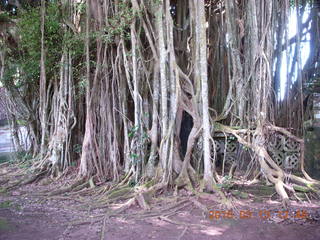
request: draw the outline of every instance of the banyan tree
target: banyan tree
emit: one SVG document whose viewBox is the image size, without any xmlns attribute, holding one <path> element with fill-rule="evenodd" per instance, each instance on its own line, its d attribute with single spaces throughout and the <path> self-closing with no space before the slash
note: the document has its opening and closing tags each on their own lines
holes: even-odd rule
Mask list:
<svg viewBox="0 0 320 240">
<path fill-rule="evenodd" d="M 15 1 L 2 5 L 1 20 L 1 81 L 7 91 L 10 113 L 27 127 L 31 144 L 26 150 L 33 158 L 34 179 L 45 174 L 57 177 L 76 165 L 78 185 L 86 182 L 97 186 L 109 182 L 124 186 L 147 186 L 154 191 L 164 188 L 183 188 L 209 191 L 220 191 L 216 186 L 231 178 L 254 181 L 260 179 L 272 183 L 285 204 L 297 188 L 305 188 L 318 193 L 319 182 L 312 179 L 304 169 L 304 162 L 308 161 L 304 153 L 305 122 L 312 118 L 305 110 L 310 108 L 311 96 L 305 87 L 319 84 L 319 58 L 320 2 L 316 0 L 142 0 L 64 0 L 42 1 Z M 290 12 L 296 19 L 296 34 L 290 38 L 289 18 Z M 306 41 L 312 50 L 307 55 L 302 53 L 302 46 Z M 282 82 L 287 87 L 281 88 Z"/>
</svg>

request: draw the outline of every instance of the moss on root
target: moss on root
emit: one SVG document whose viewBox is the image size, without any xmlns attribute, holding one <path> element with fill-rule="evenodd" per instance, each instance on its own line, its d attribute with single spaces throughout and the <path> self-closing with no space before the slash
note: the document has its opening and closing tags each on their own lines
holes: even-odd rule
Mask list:
<svg viewBox="0 0 320 240">
<path fill-rule="evenodd" d="M 118 188 L 111 190 L 112 191 L 108 193 L 108 199 L 111 200 L 116 199 L 120 197 L 124 197 L 128 195 L 133 192 L 132 188 L 128 187 L 124 187 L 119 189 Z"/>
</svg>

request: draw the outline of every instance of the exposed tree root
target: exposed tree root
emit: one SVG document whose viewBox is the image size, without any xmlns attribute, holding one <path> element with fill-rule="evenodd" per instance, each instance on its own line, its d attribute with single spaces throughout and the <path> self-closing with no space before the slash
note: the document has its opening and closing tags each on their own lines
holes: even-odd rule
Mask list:
<svg viewBox="0 0 320 240">
<path fill-rule="evenodd" d="M 285 174 L 285 176 L 294 182 L 296 182 L 296 183 L 308 186 L 311 186 L 320 187 L 320 182 L 315 180 L 311 181 L 308 180 L 291 174 Z"/>
<path fill-rule="evenodd" d="M 106 222 L 108 218 L 107 217 L 106 215 L 103 221 L 103 224 L 101 232 L 101 236 L 100 239 L 103 240 L 105 239 L 105 234 Z"/>
<path fill-rule="evenodd" d="M 112 201 L 116 201 L 121 200 L 128 198 L 128 196 L 132 195 L 134 191 L 133 192 L 133 188 L 125 186 L 125 187 L 116 188 L 110 191 L 106 194 L 106 200 Z"/>
<path fill-rule="evenodd" d="M 187 225 L 179 236 L 177 240 L 181 240 L 184 235 L 186 232 L 188 228 Z"/>
<path fill-rule="evenodd" d="M 9 182 L 9 179 L 5 179 L 0 181 L 0 185 L 1 185 L 5 184 Z"/>
<path fill-rule="evenodd" d="M 30 184 L 38 180 L 42 177 L 47 174 L 47 171 L 43 171 L 41 172 L 36 174 L 30 175 L 32 176 L 26 175 L 27 177 L 28 178 L 24 180 L 24 179 L 19 180 L 13 184 L 7 187 L 6 186 L 6 191 L 11 190 L 15 188 L 20 187 L 25 185 Z"/>
<path fill-rule="evenodd" d="M 140 207 L 145 210 L 149 210 L 150 209 L 150 205 L 149 204 L 146 200 L 145 195 L 141 193 L 140 193 L 138 194 L 137 194 L 135 198 L 137 201 Z"/>
<path fill-rule="evenodd" d="M 171 206 L 152 210 L 153 211 L 144 211 L 140 213 L 136 213 L 135 215 L 130 215 L 126 216 L 126 218 L 131 219 L 136 219 L 134 220 L 142 219 L 153 218 L 163 216 L 171 216 L 176 214 L 181 210 L 186 208 L 187 207 L 189 208 L 192 203 L 190 201 L 186 200 L 183 200 L 177 203 L 171 204 L 169 205 Z"/>
<path fill-rule="evenodd" d="M 191 226 L 195 227 L 199 227 L 206 228 L 207 226 L 200 224 L 194 224 L 180 221 L 169 219 L 168 217 L 164 216 L 159 216 L 160 219 L 164 221 L 168 222 L 172 224 L 186 226 L 192 227 Z"/>
<path fill-rule="evenodd" d="M 176 221 L 168 218 L 170 216 L 175 215 L 181 210 L 186 208 L 193 204 L 199 207 L 200 206 L 205 213 L 208 209 L 203 205 L 195 200 L 195 201 L 189 199 L 185 199 L 173 204 L 157 209 L 150 211 L 150 209 L 144 209 L 144 211 L 140 213 L 136 213 L 135 215 L 131 215 L 121 214 L 135 204 L 137 203 L 141 206 L 138 199 L 136 197 L 130 199 L 123 204 L 115 210 L 109 211 L 104 217 L 104 219 L 112 217 L 119 216 L 126 217 L 130 219 L 139 219 L 154 218 L 156 217 L 164 221 L 170 222 L 170 223 L 178 225 L 193 226 L 199 226 L 204 227 L 204 225 L 198 224 L 192 224 Z M 76 224 L 75 225 L 88 223 L 97 222 L 102 220 L 101 215 L 95 217 L 98 218 L 93 220 L 87 221 L 79 221 L 72 224 Z"/>
<path fill-rule="evenodd" d="M 85 179 L 80 179 L 80 180 L 76 182 L 70 186 L 62 189 L 59 189 L 55 191 L 50 192 L 48 195 L 49 196 L 59 195 L 73 191 L 76 192 L 81 190 L 82 189 L 86 188 L 90 186 L 89 181 L 85 181 Z"/>
<path fill-rule="evenodd" d="M 136 203 L 136 199 L 133 197 L 123 204 L 118 208 L 115 210 L 107 214 L 109 217 L 120 214 L 128 209 Z"/>
</svg>

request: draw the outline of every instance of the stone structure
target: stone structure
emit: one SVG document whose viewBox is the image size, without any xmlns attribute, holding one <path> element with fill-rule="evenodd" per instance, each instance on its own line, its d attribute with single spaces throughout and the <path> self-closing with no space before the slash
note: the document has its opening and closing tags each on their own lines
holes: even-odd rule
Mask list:
<svg viewBox="0 0 320 240">
<path fill-rule="evenodd" d="M 315 178 L 320 179 L 320 93 L 313 93 L 313 107 L 312 111 L 313 113 L 313 117 L 311 121 L 310 126 L 307 127 L 305 133 L 305 148 L 306 156 L 305 154 L 306 160 L 306 169 L 307 171 L 311 176 Z"/>
<path fill-rule="evenodd" d="M 244 146 L 238 143 L 237 139 L 233 136 L 229 134 L 225 134 L 221 132 L 215 132 L 213 137 L 215 142 L 215 149 L 217 154 L 216 163 L 217 168 L 222 167 L 224 160 L 225 174 L 231 168 L 236 167 L 241 170 L 245 170 L 254 166 L 259 166 L 254 162 L 250 162 L 251 157 L 255 155 L 253 152 Z M 300 144 L 297 142 L 279 133 L 274 133 L 267 140 L 265 144 L 268 152 L 271 158 L 284 170 L 288 172 L 294 172 L 299 171 L 300 167 Z M 194 154 L 193 158 L 197 159 L 201 158 L 202 150 L 202 138 L 199 138 Z M 214 149 L 212 145 L 212 159 L 214 156 Z"/>
<path fill-rule="evenodd" d="M 270 138 L 266 144 L 267 148 L 269 154 L 276 163 L 285 170 L 295 170 L 299 168 L 300 160 L 300 144 L 285 136 L 280 134 L 273 134 Z M 226 141 L 224 136 L 220 134 L 217 136 L 215 136 L 215 141 L 217 148 L 216 147 L 217 153 L 219 158 L 225 158 L 225 164 L 232 163 L 237 160 L 240 156 L 240 152 L 247 150 L 241 145 L 240 145 L 234 137 L 228 136 Z"/>
</svg>

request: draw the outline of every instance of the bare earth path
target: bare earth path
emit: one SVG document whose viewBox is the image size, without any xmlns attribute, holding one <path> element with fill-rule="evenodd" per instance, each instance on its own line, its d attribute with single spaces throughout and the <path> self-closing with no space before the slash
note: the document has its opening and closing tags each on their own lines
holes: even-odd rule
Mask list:
<svg viewBox="0 0 320 240">
<path fill-rule="evenodd" d="M 8 192 L 0 192 L 0 240 L 7 240 L 89 240 L 104 239 L 125 240 L 130 239 L 134 240 L 149 239 L 168 240 L 172 239 L 199 240 L 203 239 L 236 240 L 246 239 L 251 240 L 265 239 L 276 240 L 320 240 L 320 212 L 318 203 L 293 203 L 287 219 L 281 219 L 274 213 L 282 209 L 278 201 L 257 202 L 250 199 L 234 200 L 238 212 L 234 212 L 234 219 L 222 217 L 210 220 L 208 211 L 203 211 L 190 200 L 195 199 L 204 206 L 212 210 L 211 216 L 216 217 L 217 210 L 222 210 L 222 206 L 209 199 L 200 199 L 182 192 L 179 197 L 167 196 L 162 195 L 152 201 L 151 210 L 143 212 L 136 204 L 125 212 L 114 217 L 106 217 L 105 213 L 110 206 L 94 210 L 90 205 L 94 198 L 90 197 L 72 198 L 72 196 L 63 195 L 50 197 L 41 195 L 39 193 L 53 186 L 42 180 L 42 182 L 18 188 Z M 247 219 L 239 218 L 240 211 L 251 210 L 253 215 Z M 295 213 L 300 210 L 305 210 L 310 215 L 306 218 L 295 218 Z M 263 219 L 258 212 L 263 210 L 267 210 L 271 212 L 270 218 Z M 174 206 L 175 210 L 169 213 L 170 205 L 180 202 L 182 204 Z M 161 213 L 153 217 L 151 213 L 159 211 Z"/>
</svg>

